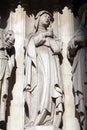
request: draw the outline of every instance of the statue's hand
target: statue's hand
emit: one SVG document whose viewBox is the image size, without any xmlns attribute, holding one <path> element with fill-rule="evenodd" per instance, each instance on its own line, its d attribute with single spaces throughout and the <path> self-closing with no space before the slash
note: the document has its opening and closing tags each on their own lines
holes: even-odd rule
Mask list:
<svg viewBox="0 0 87 130">
<path fill-rule="evenodd" d="M 81 47 L 84 47 L 85 45 L 85 41 L 84 43 L 85 39 L 84 36 L 78 36 L 80 37 L 76 37 L 75 36 L 74 41 L 75 46 L 79 47 L 77 46 Z"/>
<path fill-rule="evenodd" d="M 39 34 L 34 37 L 35 44 L 36 46 L 40 46 L 44 44 L 46 41 L 45 35 L 42 33 Z"/>
<path fill-rule="evenodd" d="M 43 38 L 39 40 L 39 45 L 43 45 L 46 41 L 45 37 L 43 37 Z"/>
<path fill-rule="evenodd" d="M 24 90 L 24 91 L 32 93 L 36 87 L 35 85 L 32 89 L 30 84 L 29 83 Z"/>
<path fill-rule="evenodd" d="M 25 89 L 26 91 L 31 92 L 31 85 L 28 84 Z"/>
<path fill-rule="evenodd" d="M 53 31 L 51 30 L 47 30 L 49 31 L 44 32 L 44 36 L 47 37 L 49 37 L 53 38 Z"/>
</svg>

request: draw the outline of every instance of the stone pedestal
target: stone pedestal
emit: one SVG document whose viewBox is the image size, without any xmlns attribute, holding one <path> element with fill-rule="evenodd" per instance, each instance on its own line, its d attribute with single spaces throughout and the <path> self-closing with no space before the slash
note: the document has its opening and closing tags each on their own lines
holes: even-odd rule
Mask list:
<svg viewBox="0 0 87 130">
<path fill-rule="evenodd" d="M 50 126 L 52 125 L 48 126 L 41 126 L 29 127 L 24 130 L 62 130 L 58 128 L 57 128 L 54 126 Z"/>
</svg>

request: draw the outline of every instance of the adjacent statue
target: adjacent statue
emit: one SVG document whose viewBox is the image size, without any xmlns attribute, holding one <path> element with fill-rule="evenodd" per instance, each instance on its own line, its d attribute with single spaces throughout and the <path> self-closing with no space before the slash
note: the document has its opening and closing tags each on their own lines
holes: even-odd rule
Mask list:
<svg viewBox="0 0 87 130">
<path fill-rule="evenodd" d="M 63 107 L 63 90 L 61 80 L 60 64 L 60 60 L 59 55 L 61 54 L 62 48 L 62 42 L 54 35 L 53 30 L 51 26 L 51 24 L 53 21 L 54 20 L 52 14 L 51 14 L 47 11 L 40 11 L 36 16 L 35 18 L 34 31 L 29 35 L 28 40 L 28 44 L 26 44 L 25 51 L 26 49 L 25 60 L 25 86 L 24 90 L 25 94 L 25 117 L 26 115 L 25 122 L 25 127 L 27 127 L 39 125 L 53 125 L 58 128 L 61 127 L 62 123 Z"/>
<path fill-rule="evenodd" d="M 85 79 L 86 75 L 85 71 L 87 66 L 85 66 L 85 64 L 87 61 L 85 61 L 87 56 L 87 9 L 83 14 L 81 24 L 78 30 L 70 41 L 68 47 L 68 58 L 70 62 L 73 67 L 72 68 L 72 77 L 74 98 L 75 103 L 76 117 L 78 118 L 81 128 L 85 127 L 84 126 L 85 115 L 85 111 L 84 96 L 85 93 L 84 88 Z"/>
<path fill-rule="evenodd" d="M 11 75 L 12 70 L 14 66 L 15 56 L 14 41 L 15 43 L 14 34 L 12 30 L 10 30 L 6 32 L 4 32 L 1 28 L 0 30 L 0 130 L 3 129 L 4 129 L 5 124 L 6 124 L 5 120 L 6 114 L 6 108 L 8 95 L 9 83 L 9 79 Z"/>
</svg>

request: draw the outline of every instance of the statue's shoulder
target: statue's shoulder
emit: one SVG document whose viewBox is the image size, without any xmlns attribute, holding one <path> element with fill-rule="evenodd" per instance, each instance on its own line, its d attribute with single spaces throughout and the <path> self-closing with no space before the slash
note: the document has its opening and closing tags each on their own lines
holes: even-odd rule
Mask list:
<svg viewBox="0 0 87 130">
<path fill-rule="evenodd" d="M 36 35 L 35 31 L 33 31 L 27 35 L 26 38 L 27 39 L 29 40 Z"/>
<path fill-rule="evenodd" d="M 24 45 L 24 50 L 26 50 L 29 44 L 30 39 L 34 37 L 35 36 L 35 32 L 33 30 L 32 32 L 28 34 L 25 38 Z"/>
</svg>

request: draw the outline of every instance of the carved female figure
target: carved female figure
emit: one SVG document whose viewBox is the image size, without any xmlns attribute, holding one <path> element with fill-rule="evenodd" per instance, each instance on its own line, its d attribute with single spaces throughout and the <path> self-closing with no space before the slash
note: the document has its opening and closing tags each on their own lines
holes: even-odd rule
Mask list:
<svg viewBox="0 0 87 130">
<path fill-rule="evenodd" d="M 11 75 L 12 70 L 14 66 L 14 62 L 15 58 L 14 57 L 15 53 L 14 44 L 15 40 L 14 38 L 14 34 L 12 30 L 10 30 L 6 32 L 4 32 L 1 28 L 0 33 L 0 130 L 3 129 L 4 129 L 5 124 L 6 122 L 5 123 L 6 112 L 6 108 L 8 95 L 9 83 L 9 79 Z"/>
<path fill-rule="evenodd" d="M 54 20 L 52 15 L 47 11 L 41 11 L 36 15 L 34 27 L 35 31 L 29 36 L 28 43 L 26 48 L 25 65 L 25 93 L 26 97 L 25 104 L 25 108 L 27 105 L 26 117 L 27 117 L 25 122 L 26 126 L 29 125 L 29 126 L 40 125 L 51 125 L 51 124 L 57 127 L 57 128 L 60 127 L 62 119 L 63 109 L 63 93 L 61 81 L 60 68 L 59 54 L 61 54 L 62 48 L 62 42 L 55 37 L 51 26 L 51 22 Z"/>
</svg>

